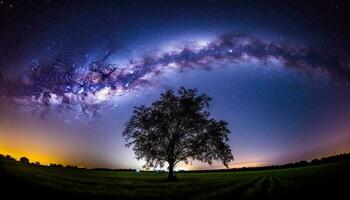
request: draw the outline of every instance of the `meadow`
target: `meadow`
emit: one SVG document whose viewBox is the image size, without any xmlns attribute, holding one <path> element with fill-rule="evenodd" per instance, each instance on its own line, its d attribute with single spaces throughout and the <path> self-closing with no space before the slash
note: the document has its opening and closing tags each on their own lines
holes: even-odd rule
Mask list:
<svg viewBox="0 0 350 200">
<path fill-rule="evenodd" d="M 8 160 L 0 160 L 1 194 L 15 199 L 21 197 L 40 199 L 134 199 L 257 199 L 291 199 L 327 197 L 332 199 L 347 195 L 349 189 L 350 167 L 350 161 L 348 160 L 304 167 L 283 169 L 230 172 L 175 173 L 177 181 L 166 181 L 167 174 L 154 172 L 129 172 L 94 170 L 61 168 L 32 165 Z"/>
</svg>

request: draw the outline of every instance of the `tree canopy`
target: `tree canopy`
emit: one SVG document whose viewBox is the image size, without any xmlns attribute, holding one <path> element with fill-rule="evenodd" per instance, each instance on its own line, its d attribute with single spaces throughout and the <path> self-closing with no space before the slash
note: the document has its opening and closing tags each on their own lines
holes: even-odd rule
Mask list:
<svg viewBox="0 0 350 200">
<path fill-rule="evenodd" d="M 28 158 L 25 157 L 21 157 L 19 161 L 23 163 L 27 163 L 28 164 L 30 162 Z"/>
<path fill-rule="evenodd" d="M 137 159 L 144 159 L 146 162 L 145 167 L 163 167 L 167 162 L 169 171 L 168 179 L 173 178 L 173 170 L 175 165 L 183 160 L 187 165 L 190 160 L 196 160 L 207 163 L 211 165 L 214 160 L 221 160 L 224 166 L 228 167 L 229 162 L 233 160 L 230 147 L 227 143 L 229 139 L 228 135 L 230 131 L 227 126 L 227 122 L 210 118 L 210 114 L 208 110 L 211 98 L 205 94 L 198 94 L 197 89 L 186 89 L 182 87 L 178 90 L 177 96 L 171 89 L 161 95 L 160 99 L 154 102 L 149 106 L 142 105 L 134 108 L 133 114 L 127 123 L 123 135 L 127 142 L 126 147 L 132 146 Z"/>
</svg>

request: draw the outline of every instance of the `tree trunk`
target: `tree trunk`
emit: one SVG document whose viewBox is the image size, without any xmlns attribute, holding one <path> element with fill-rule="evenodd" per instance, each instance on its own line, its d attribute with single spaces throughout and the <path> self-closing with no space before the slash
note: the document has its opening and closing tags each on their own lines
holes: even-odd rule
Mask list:
<svg viewBox="0 0 350 200">
<path fill-rule="evenodd" d="M 173 164 L 169 164 L 168 171 L 169 169 L 168 175 L 168 179 L 171 180 L 174 178 L 174 172 L 173 174 L 174 166 Z"/>
</svg>

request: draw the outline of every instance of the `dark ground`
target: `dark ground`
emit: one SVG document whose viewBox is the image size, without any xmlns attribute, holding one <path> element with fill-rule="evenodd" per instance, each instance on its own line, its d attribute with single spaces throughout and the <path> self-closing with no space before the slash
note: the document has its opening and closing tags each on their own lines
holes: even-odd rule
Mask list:
<svg viewBox="0 0 350 200">
<path fill-rule="evenodd" d="M 340 161 L 312 166 L 284 169 L 262 170 L 234 172 L 188 173 L 176 173 L 178 180 L 174 181 L 166 181 L 166 173 L 146 172 L 124 172 L 48 167 L 31 165 L 2 159 L 0 163 L 1 195 L 9 199 L 27 198 L 34 199 L 298 199 L 311 198 L 347 199 L 350 189 L 350 160 Z"/>
</svg>

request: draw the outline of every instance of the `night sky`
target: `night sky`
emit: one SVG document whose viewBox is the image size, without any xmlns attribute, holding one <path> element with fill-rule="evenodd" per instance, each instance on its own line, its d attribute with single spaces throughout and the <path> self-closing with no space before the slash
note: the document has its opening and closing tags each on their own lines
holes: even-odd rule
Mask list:
<svg viewBox="0 0 350 200">
<path fill-rule="evenodd" d="M 127 168 L 141 168 L 143 161 L 137 161 L 131 149 L 126 148 L 121 134 L 125 123 L 132 114 L 133 107 L 144 104 L 148 105 L 168 89 L 176 90 L 180 87 L 197 88 L 213 98 L 209 110 L 214 118 L 228 121 L 231 133 L 229 142 L 235 159 L 229 167 L 253 166 L 279 164 L 341 153 L 350 151 L 350 32 L 348 24 L 350 6 L 344 1 L 198 1 L 78 1 L 19 1 L 0 0 L 0 153 L 17 157 L 26 156 L 32 161 L 39 161 L 44 164 L 57 163 L 96 167 Z M 190 165 L 180 165 L 177 169 L 210 169 L 208 165 L 194 162 Z M 223 168 L 218 161 L 211 168 Z"/>
</svg>

